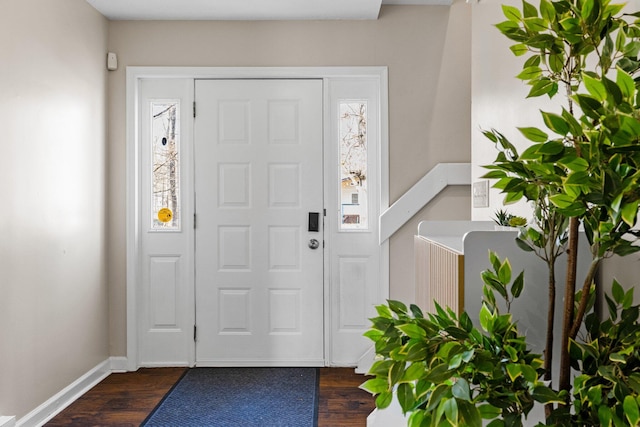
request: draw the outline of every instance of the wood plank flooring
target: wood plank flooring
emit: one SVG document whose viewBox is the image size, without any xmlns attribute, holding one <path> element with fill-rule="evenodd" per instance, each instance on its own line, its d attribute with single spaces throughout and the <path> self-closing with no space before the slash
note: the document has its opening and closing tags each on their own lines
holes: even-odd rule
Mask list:
<svg viewBox="0 0 640 427">
<path fill-rule="evenodd" d="M 101 382 L 47 423 L 46 427 L 69 426 L 116 426 L 121 427 L 138 426 L 155 407 L 182 375 L 186 368 L 142 368 L 135 372 L 121 373 L 114 373 Z M 357 388 L 367 378 L 363 376 L 355 374 L 353 368 L 321 368 L 319 382 L 318 427 L 366 427 L 366 418 L 374 408 L 374 398 L 368 393 Z"/>
</svg>

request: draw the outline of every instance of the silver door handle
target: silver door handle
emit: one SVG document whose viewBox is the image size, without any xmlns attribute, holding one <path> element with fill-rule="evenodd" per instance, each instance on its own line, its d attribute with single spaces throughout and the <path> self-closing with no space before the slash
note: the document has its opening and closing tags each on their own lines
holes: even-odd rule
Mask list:
<svg viewBox="0 0 640 427">
<path fill-rule="evenodd" d="M 318 248 L 319 246 L 320 245 L 318 240 L 316 239 L 310 239 L 309 243 L 308 244 L 309 248 L 310 248 L 314 250 Z"/>
</svg>

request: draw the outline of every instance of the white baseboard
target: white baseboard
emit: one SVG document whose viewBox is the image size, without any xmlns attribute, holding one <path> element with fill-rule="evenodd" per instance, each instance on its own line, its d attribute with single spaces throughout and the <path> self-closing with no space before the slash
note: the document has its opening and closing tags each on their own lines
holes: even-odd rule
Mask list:
<svg viewBox="0 0 640 427">
<path fill-rule="evenodd" d="M 17 421 L 16 427 L 36 427 L 41 426 L 51 419 L 98 383 L 111 374 L 111 360 L 107 359 L 86 373 L 75 381 L 22 418 Z"/>
<path fill-rule="evenodd" d="M 371 346 L 364 355 L 359 358 L 355 372 L 359 374 L 367 374 L 369 371 L 375 360 L 376 355 L 374 346 Z"/>
<path fill-rule="evenodd" d="M 110 357 L 110 362 L 111 372 L 114 373 L 127 372 L 128 370 L 128 359 L 125 357 Z"/>
<path fill-rule="evenodd" d="M 16 421 L 15 416 L 0 416 L 0 427 L 13 427 L 16 425 Z"/>
</svg>

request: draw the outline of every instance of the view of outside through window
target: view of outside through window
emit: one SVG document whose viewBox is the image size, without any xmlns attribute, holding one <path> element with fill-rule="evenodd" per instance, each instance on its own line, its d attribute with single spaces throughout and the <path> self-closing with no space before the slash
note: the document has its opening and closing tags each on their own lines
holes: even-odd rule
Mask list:
<svg viewBox="0 0 640 427">
<path fill-rule="evenodd" d="M 341 230 L 368 230 L 367 166 L 367 105 L 365 101 L 345 101 L 340 103 L 340 117 L 339 128 L 340 150 L 341 196 Z"/>
<path fill-rule="evenodd" d="M 180 230 L 180 190 L 179 137 L 180 124 L 179 120 L 180 114 L 178 101 L 151 102 L 152 124 L 152 230 Z"/>
</svg>

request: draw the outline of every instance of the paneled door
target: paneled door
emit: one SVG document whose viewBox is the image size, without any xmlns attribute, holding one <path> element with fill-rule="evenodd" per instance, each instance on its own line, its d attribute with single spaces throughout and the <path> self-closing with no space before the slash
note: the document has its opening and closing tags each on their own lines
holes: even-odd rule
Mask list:
<svg viewBox="0 0 640 427">
<path fill-rule="evenodd" d="M 323 170 L 322 162 L 323 93 L 321 80 L 195 80 L 196 115 L 194 127 L 196 220 L 195 245 L 195 295 L 197 335 L 196 344 L 196 365 L 201 366 L 320 366 L 324 364 L 323 257 Z"/>
</svg>

